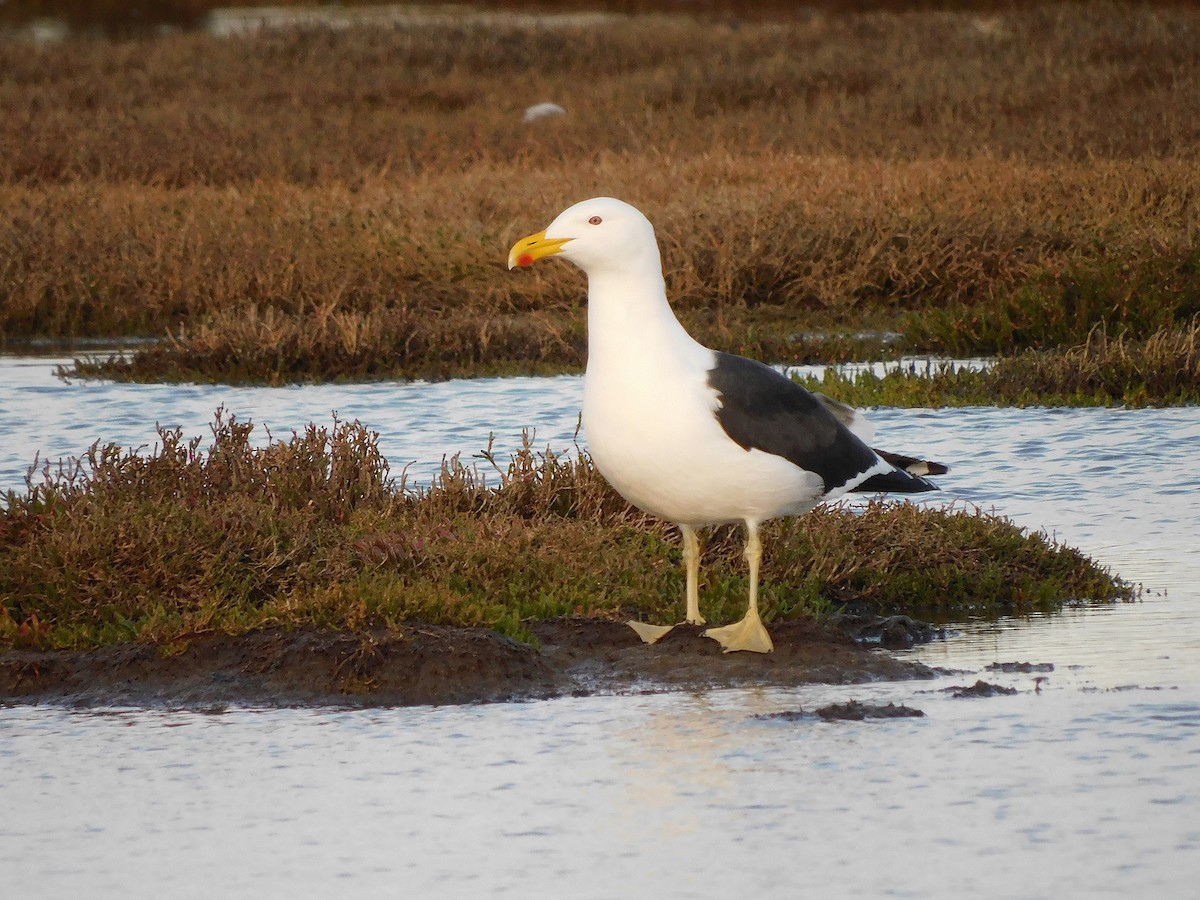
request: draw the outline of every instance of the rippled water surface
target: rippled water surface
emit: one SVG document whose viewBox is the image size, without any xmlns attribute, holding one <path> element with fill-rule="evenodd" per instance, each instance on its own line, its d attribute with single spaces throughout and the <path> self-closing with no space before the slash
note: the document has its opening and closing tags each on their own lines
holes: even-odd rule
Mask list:
<svg viewBox="0 0 1200 900">
<path fill-rule="evenodd" d="M 1141 603 L 1020 621 L 970 624 L 913 656 L 960 671 L 930 683 L 575 699 L 480 707 L 370 711 L 232 710 L 222 712 L 9 708 L 0 715 L 0 895 L 53 897 L 208 896 L 833 897 L 1193 897 L 1200 872 L 1200 478 L 1200 409 L 1162 410 L 881 410 L 873 413 L 879 446 L 922 451 L 955 467 L 937 500 L 980 504 L 1077 546 L 1148 589 Z M 47 359 L 0 358 L 0 490 L 21 488 L 31 459 L 78 454 L 94 440 L 152 446 L 155 422 L 204 435 L 216 405 L 269 426 L 277 437 L 337 412 L 377 430 L 394 470 L 428 480 L 446 453 L 477 453 L 494 433 L 500 456 L 520 445 L 522 428 L 536 429 L 538 446 L 571 447 L 583 383 L 574 377 L 269 389 L 58 382 Z M 925 711 L 925 718 L 842 723 L 761 719 L 757 715 L 851 699 L 904 703 Z M 980 678 L 1019 689 L 1014 696 L 955 700 L 942 688 Z M 981 669 L 993 661 L 1054 663 L 1053 673 L 1002 674 Z"/>
<path fill-rule="evenodd" d="M 35 709 L 8 710 L 0 720 L 0 754 L 5 768 L 0 862 L 15 896 L 346 897 L 1072 897 L 1193 897 L 1200 866 L 1200 709 L 1195 692 L 1030 693 L 988 700 L 952 700 L 907 686 L 564 700 L 501 706 L 342 712 L 285 711 L 60 713 Z M 853 723 L 759 720 L 753 716 L 850 697 L 901 700 L 925 709 L 926 718 Z"/>
</svg>

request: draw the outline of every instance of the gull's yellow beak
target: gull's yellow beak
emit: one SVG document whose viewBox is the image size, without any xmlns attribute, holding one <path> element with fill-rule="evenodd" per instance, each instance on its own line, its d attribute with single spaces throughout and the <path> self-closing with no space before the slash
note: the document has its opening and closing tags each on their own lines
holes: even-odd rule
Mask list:
<svg viewBox="0 0 1200 900">
<path fill-rule="evenodd" d="M 510 270 L 518 266 L 524 267 L 532 265 L 536 260 L 559 253 L 564 245 L 569 242 L 571 238 L 552 239 L 547 237 L 544 231 L 523 238 L 511 248 L 508 258 L 508 266 Z"/>
</svg>

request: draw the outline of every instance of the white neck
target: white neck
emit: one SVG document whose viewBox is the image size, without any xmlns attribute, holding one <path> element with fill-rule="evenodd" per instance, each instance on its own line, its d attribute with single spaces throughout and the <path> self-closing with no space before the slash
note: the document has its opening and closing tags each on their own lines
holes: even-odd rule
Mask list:
<svg viewBox="0 0 1200 900">
<path fill-rule="evenodd" d="M 597 366 L 646 366 L 653 358 L 662 356 L 663 348 L 670 347 L 677 353 L 684 348 L 703 350 L 686 332 L 675 316 L 666 299 L 665 285 L 656 247 L 652 255 L 640 260 L 625 259 L 619 267 L 588 266 L 588 368 L 590 373 Z"/>
</svg>

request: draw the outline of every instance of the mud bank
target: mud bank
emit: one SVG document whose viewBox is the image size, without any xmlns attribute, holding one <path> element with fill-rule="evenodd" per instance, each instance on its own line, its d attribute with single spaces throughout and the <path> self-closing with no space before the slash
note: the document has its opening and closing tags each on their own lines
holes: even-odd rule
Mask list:
<svg viewBox="0 0 1200 900">
<path fill-rule="evenodd" d="M 580 619 L 559 619 L 533 625 L 538 647 L 485 630 L 412 625 L 401 632 L 350 633 L 273 630 L 238 636 L 203 636 L 170 654 L 154 646 L 136 645 L 86 652 L 12 651 L 0 656 L 0 702 L 90 705 L 163 705 L 200 707 L 227 704 L 282 706 L 382 706 L 435 705 L 548 698 L 558 696 L 758 685 L 785 686 L 812 683 L 852 683 L 932 677 L 929 667 L 899 660 L 884 651 L 865 649 L 846 631 L 801 620 L 771 626 L 776 648 L 772 654 L 723 654 L 716 643 L 701 636 L 699 627 L 681 626 L 656 645 L 645 645 L 622 623 Z"/>
</svg>

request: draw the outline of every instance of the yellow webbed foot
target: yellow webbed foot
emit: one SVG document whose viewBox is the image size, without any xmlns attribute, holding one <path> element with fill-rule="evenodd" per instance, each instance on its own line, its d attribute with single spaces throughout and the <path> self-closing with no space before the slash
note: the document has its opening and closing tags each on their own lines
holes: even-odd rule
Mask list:
<svg viewBox="0 0 1200 900">
<path fill-rule="evenodd" d="M 639 622 L 630 620 L 627 623 L 637 634 L 644 643 L 651 644 L 655 643 L 667 635 L 676 626 L 672 625 L 662 626 Z"/>
<path fill-rule="evenodd" d="M 774 648 L 769 634 L 757 615 L 748 615 L 740 621 L 731 625 L 708 629 L 702 634 L 719 642 L 722 646 L 724 652 L 745 651 L 764 653 L 772 652 Z"/>
</svg>

